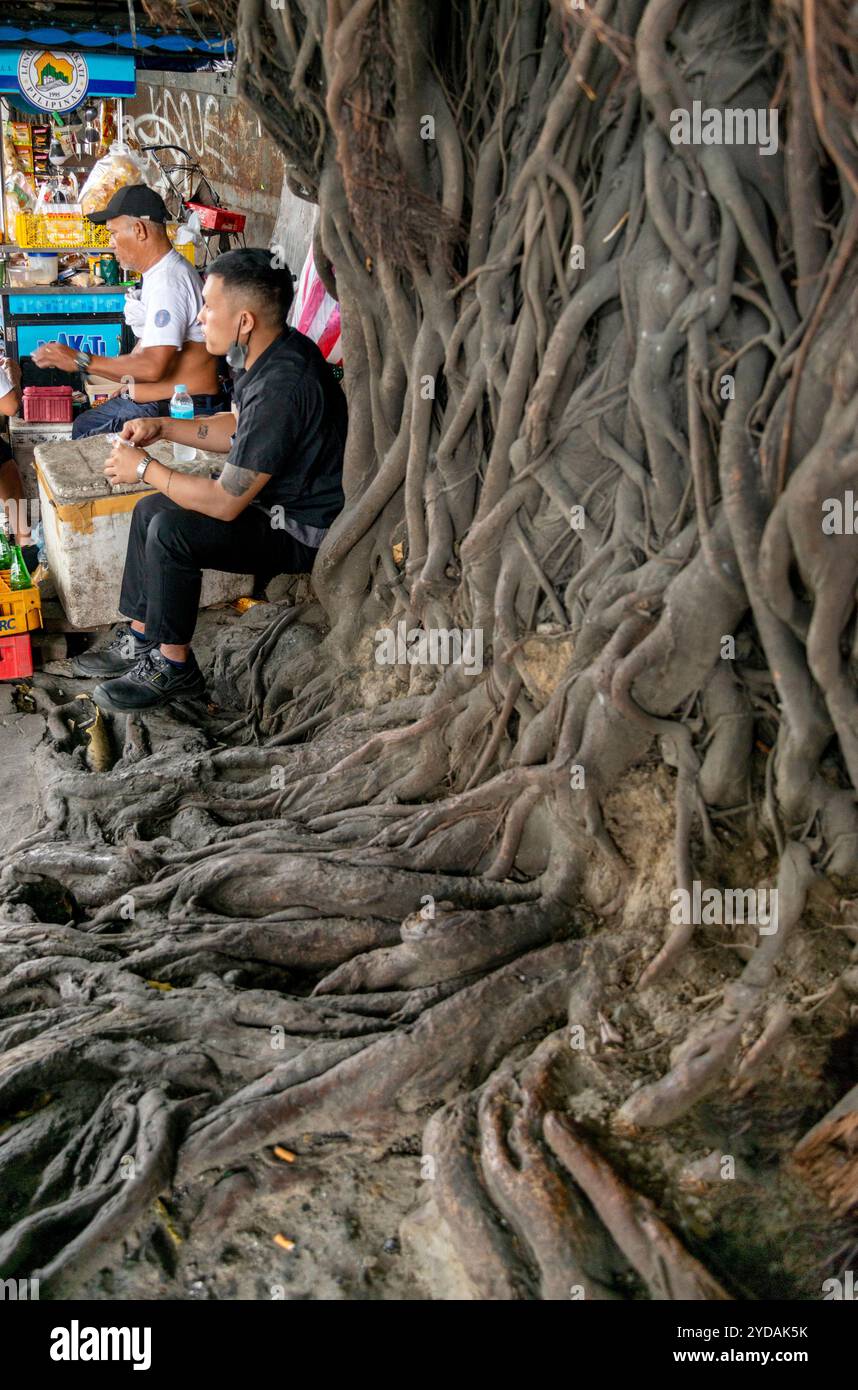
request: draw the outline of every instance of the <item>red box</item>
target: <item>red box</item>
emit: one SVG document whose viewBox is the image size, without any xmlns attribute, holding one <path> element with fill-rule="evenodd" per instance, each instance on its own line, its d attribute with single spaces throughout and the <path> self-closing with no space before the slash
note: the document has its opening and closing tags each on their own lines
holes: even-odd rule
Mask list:
<svg viewBox="0 0 858 1390">
<path fill-rule="evenodd" d="M 24 414 L 25 422 L 71 423 L 73 415 L 73 407 L 72 400 L 73 388 L 67 384 L 62 386 L 25 387 L 23 392 Z"/>
<path fill-rule="evenodd" d="M 219 207 L 199 203 L 189 202 L 184 205 L 198 214 L 201 227 L 210 230 L 239 233 L 244 231 L 247 215 Z"/>
<path fill-rule="evenodd" d="M 0 681 L 33 675 L 32 649 L 30 635 L 26 634 L 0 637 Z"/>
</svg>

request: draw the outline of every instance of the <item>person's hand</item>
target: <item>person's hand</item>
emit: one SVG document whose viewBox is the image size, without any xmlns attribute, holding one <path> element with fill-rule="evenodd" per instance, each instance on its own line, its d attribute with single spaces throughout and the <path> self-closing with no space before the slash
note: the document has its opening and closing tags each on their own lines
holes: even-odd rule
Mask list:
<svg viewBox="0 0 858 1390">
<path fill-rule="evenodd" d="M 20 390 L 22 377 L 21 367 L 18 361 L 2 356 L 0 359 L 0 366 L 8 376 L 15 390 Z"/>
<path fill-rule="evenodd" d="M 120 434 L 122 438 L 137 446 L 144 446 L 162 437 L 163 420 L 158 417 L 143 417 L 126 421 Z"/>
<path fill-rule="evenodd" d="M 136 469 L 142 458 L 142 451 L 125 444 L 116 443 L 108 457 L 104 469 L 105 475 L 111 485 L 136 483 L 138 479 Z"/>
<path fill-rule="evenodd" d="M 62 344 L 55 342 L 51 342 L 38 347 L 32 354 L 33 361 L 39 368 L 53 368 L 70 373 L 78 373 L 80 369 L 72 349 Z"/>
</svg>

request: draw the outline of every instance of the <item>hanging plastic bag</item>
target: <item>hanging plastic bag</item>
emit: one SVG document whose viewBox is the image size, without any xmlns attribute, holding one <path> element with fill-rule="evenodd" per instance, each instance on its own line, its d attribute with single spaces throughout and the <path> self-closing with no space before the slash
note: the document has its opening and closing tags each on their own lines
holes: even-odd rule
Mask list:
<svg viewBox="0 0 858 1390">
<path fill-rule="evenodd" d="M 301 272 L 297 289 L 289 315 L 289 324 L 317 343 L 323 356 L 331 366 L 341 366 L 343 362 L 340 321 L 340 305 L 327 292 L 315 266 L 311 244 Z"/>
<path fill-rule="evenodd" d="M 124 310 L 124 319 L 130 329 L 138 339 L 142 336 L 146 317 L 146 310 L 140 299 L 141 291 L 139 288 L 126 291 Z"/>
<path fill-rule="evenodd" d="M 17 170 L 6 178 L 6 206 L 10 213 L 9 220 L 10 224 L 14 227 L 14 216 L 20 212 L 32 212 L 36 201 L 36 197 L 32 182 L 23 172 Z"/>
<path fill-rule="evenodd" d="M 34 211 L 38 214 L 56 212 L 80 212 L 77 179 L 72 171 L 63 171 L 55 174 L 43 182 L 40 188 Z"/>
<path fill-rule="evenodd" d="M 85 216 L 104 210 L 118 189 L 125 186 L 145 182 L 143 160 L 121 143 L 115 141 L 108 154 L 95 163 L 80 192 L 80 205 Z"/>
</svg>

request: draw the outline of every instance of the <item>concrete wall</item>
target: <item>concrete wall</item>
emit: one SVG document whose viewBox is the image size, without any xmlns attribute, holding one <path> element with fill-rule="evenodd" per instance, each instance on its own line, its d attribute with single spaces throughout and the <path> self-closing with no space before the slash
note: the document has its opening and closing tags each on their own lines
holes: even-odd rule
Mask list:
<svg viewBox="0 0 858 1390">
<path fill-rule="evenodd" d="M 313 231 L 318 213 L 317 205 L 295 197 L 283 180 L 280 203 L 272 235 L 272 243 L 282 247 L 285 260 L 295 277 L 299 276 L 312 240 Z"/>
<path fill-rule="evenodd" d="M 137 79 L 138 95 L 125 103 L 125 115 L 134 118 L 136 135 L 142 144 L 175 144 L 190 150 L 225 205 L 247 214 L 245 233 L 247 246 L 267 246 L 277 241 L 285 247 L 286 261 L 297 276 L 310 243 L 316 208 L 294 197 L 284 185 L 282 156 L 251 110 L 237 98 L 233 79 L 229 74 L 140 71 Z"/>
</svg>

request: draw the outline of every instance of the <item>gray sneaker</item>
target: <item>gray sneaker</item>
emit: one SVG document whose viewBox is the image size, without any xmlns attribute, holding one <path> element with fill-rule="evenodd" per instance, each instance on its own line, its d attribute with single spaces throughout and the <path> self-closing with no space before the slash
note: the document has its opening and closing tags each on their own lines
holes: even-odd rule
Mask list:
<svg viewBox="0 0 858 1390">
<path fill-rule="evenodd" d="M 150 641 L 141 641 L 134 636 L 129 624 L 121 623 L 116 626 L 109 642 L 103 647 L 85 652 L 72 660 L 72 671 L 77 676 L 88 678 L 121 676 L 131 669 L 142 656 L 153 650 L 157 643 Z"/>
</svg>

